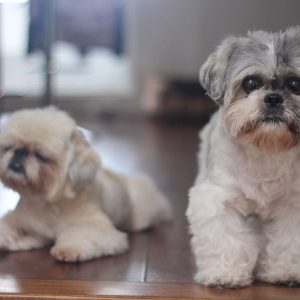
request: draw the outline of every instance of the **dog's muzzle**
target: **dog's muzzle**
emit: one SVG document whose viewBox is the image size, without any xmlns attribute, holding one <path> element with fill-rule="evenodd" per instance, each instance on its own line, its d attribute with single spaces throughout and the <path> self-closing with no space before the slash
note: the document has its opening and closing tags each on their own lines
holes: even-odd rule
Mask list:
<svg viewBox="0 0 300 300">
<path fill-rule="evenodd" d="M 29 153 L 29 151 L 25 148 L 18 148 L 20 149 L 16 149 L 14 155 L 11 160 L 8 167 L 9 167 L 9 169 L 17 173 L 23 173 L 25 172 L 24 165 L 24 161 L 28 155 Z"/>
<path fill-rule="evenodd" d="M 265 96 L 264 100 L 263 100 L 265 105 L 264 106 L 263 113 L 262 122 L 269 123 L 284 123 L 285 121 L 284 116 L 283 118 L 284 113 L 284 109 L 282 104 L 284 101 L 283 97 L 280 94 L 276 93 L 270 93 Z"/>
<path fill-rule="evenodd" d="M 276 93 L 270 93 L 272 94 L 267 94 L 264 99 L 264 101 L 265 105 L 269 108 L 275 108 L 279 106 L 279 105 L 283 103 L 283 97 L 280 95 Z"/>
</svg>

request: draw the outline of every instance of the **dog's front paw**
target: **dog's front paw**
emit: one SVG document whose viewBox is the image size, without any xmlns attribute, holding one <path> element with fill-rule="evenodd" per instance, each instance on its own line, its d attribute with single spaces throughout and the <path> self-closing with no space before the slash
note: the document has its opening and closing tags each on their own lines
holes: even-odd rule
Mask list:
<svg viewBox="0 0 300 300">
<path fill-rule="evenodd" d="M 234 269 L 228 270 L 209 270 L 198 272 L 195 277 L 195 280 L 199 283 L 210 287 L 227 288 L 236 288 L 248 286 L 252 283 L 252 274 L 248 272 L 243 272 Z"/>
<path fill-rule="evenodd" d="M 125 252 L 128 248 L 128 244 L 127 235 L 114 229 L 109 235 L 101 236 L 101 234 L 88 236 L 84 239 L 80 238 L 74 239 L 64 239 L 60 238 L 58 242 L 52 247 L 50 251 L 51 255 L 55 257 L 59 261 L 71 262 L 84 261 L 89 260 L 93 258 L 100 257 L 106 255 L 110 255 L 119 254 Z"/>
<path fill-rule="evenodd" d="M 15 234 L 7 236 L 3 237 L 3 235 L 0 239 L 0 248 L 1 250 L 10 251 L 23 251 L 27 250 L 38 249 L 43 247 L 47 244 L 46 240 L 43 239 L 38 237 L 27 235 L 29 236 L 23 236 L 13 235 Z"/>
<path fill-rule="evenodd" d="M 29 250 L 34 249 L 41 248 L 47 244 L 47 240 L 37 235 L 26 233 L 25 233 L 21 230 L 16 229 L 18 228 L 13 228 L 9 226 L 3 222 L 0 222 L 0 250 L 11 251 Z"/>
<path fill-rule="evenodd" d="M 256 268 L 255 272 L 255 276 L 258 280 L 270 283 L 286 285 L 287 286 L 292 286 L 296 285 L 300 283 L 300 258 L 299 254 L 292 253 L 290 254 L 286 252 L 285 255 L 281 255 L 281 256 L 276 253 L 269 252 L 268 255 L 261 256 Z M 289 247 L 297 252 L 298 247 L 296 248 Z"/>
<path fill-rule="evenodd" d="M 279 268 L 281 269 L 275 268 L 270 268 L 266 270 L 261 270 L 257 272 L 256 277 L 258 280 L 270 283 L 279 284 L 289 286 L 294 286 L 299 284 L 300 282 L 300 268 L 296 271 L 295 268 L 288 270 L 285 268 Z"/>
<path fill-rule="evenodd" d="M 129 246 L 128 241 L 127 234 L 124 233 L 117 230 L 112 230 L 109 235 L 102 236 L 104 237 L 99 236 L 99 244 L 98 242 L 99 251 L 101 255 L 110 255 L 119 254 L 125 252 L 128 248 Z"/>
<path fill-rule="evenodd" d="M 73 245 L 59 245 L 52 247 L 50 251 L 51 255 L 55 257 L 58 261 L 73 262 L 82 261 L 88 259 L 88 254 L 86 250 L 81 247 L 80 247 Z"/>
</svg>

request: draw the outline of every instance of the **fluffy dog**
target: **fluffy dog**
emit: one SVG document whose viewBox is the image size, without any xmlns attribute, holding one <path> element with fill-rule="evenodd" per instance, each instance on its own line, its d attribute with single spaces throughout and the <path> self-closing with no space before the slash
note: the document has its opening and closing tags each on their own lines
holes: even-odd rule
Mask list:
<svg viewBox="0 0 300 300">
<path fill-rule="evenodd" d="M 201 169 L 189 194 L 190 198 L 187 212 L 192 238 L 191 242 L 198 269 L 196 276 L 197 282 L 211 286 L 241 287 L 249 285 L 254 278 L 271 283 L 289 283 L 300 282 L 300 148 L 299 144 L 300 130 L 300 27 L 295 27 L 284 32 L 270 33 L 259 31 L 250 33 L 245 37 L 231 37 L 223 41 L 215 52 L 211 54 L 200 70 L 200 81 L 210 97 L 220 106 L 200 135 L 202 141 L 199 159 Z"/>
<path fill-rule="evenodd" d="M 111 255 L 124 252 L 128 247 L 127 235 L 118 229 L 133 231 L 142 230 L 170 218 L 170 208 L 168 203 L 150 180 L 145 177 L 126 177 L 105 169 L 101 165 L 99 157 L 76 127 L 75 121 L 65 113 L 54 108 L 23 110 L 12 114 L 0 134 L 0 176 L 5 185 L 17 191 L 21 197 L 16 209 L 3 217 L 0 222 L 0 249 L 12 251 L 39 248 L 52 244 L 51 253 L 57 260 L 70 262 L 83 261 L 105 255 Z"/>
</svg>

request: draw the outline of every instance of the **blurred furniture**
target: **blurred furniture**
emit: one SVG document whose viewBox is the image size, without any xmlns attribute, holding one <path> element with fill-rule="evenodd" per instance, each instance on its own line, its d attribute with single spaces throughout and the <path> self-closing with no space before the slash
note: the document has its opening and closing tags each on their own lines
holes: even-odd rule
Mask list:
<svg viewBox="0 0 300 300">
<path fill-rule="evenodd" d="M 63 41 L 73 44 L 79 51 L 84 56 L 91 47 L 105 47 L 110 49 L 120 56 L 123 52 L 123 0 L 30 0 L 30 21 L 29 26 L 28 49 L 29 54 L 37 50 L 42 50 L 45 54 L 45 81 L 44 94 L 42 100 L 41 105 L 48 105 L 54 103 L 52 88 L 52 77 L 55 70 L 54 63 L 52 60 L 52 45 L 57 41 Z"/>
<path fill-rule="evenodd" d="M 123 0 L 30 0 L 30 22 L 29 29 L 28 54 L 39 49 L 44 49 L 45 21 L 46 15 L 49 14 L 48 5 L 48 1 L 54 1 L 54 11 L 53 15 L 54 21 L 54 31 L 53 42 L 58 41 L 62 41 L 70 43 L 76 47 L 83 55 L 92 47 L 106 47 L 118 54 L 122 54 L 124 49 L 123 40 Z"/>
</svg>

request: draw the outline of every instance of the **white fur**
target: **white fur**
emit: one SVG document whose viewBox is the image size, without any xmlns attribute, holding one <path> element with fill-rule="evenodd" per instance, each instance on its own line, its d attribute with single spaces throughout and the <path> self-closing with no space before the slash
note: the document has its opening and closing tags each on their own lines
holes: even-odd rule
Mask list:
<svg viewBox="0 0 300 300">
<path fill-rule="evenodd" d="M 0 249 L 12 251 L 40 248 L 52 244 L 51 253 L 58 260 L 70 262 L 87 260 L 105 255 L 111 255 L 124 252 L 128 247 L 127 235 L 123 230 L 131 231 L 142 230 L 171 218 L 171 210 L 169 204 L 153 184 L 151 180 L 143 176 L 126 177 L 105 169 L 101 165 L 96 153 L 78 131 L 74 122 L 69 116 L 55 109 L 46 109 L 28 110 L 14 113 L 0 135 L 0 151 L 4 152 L 0 159 L 0 174 L 5 183 L 15 182 L 15 189 L 21 193 L 21 198 L 15 210 L 4 216 L 0 221 Z M 14 150 L 24 146 L 31 151 L 24 165 L 26 169 L 26 176 L 11 171 L 8 166 Z M 47 163 L 49 167 L 48 171 L 54 166 L 53 171 L 56 175 L 41 192 L 34 186 L 34 182 L 38 182 L 38 170 Z M 35 147 L 45 150 L 50 157 L 51 162 L 41 162 L 35 157 L 34 152 Z M 44 124 L 44 120 L 48 120 L 48 124 Z M 29 182 L 33 178 L 32 184 Z"/>
<path fill-rule="evenodd" d="M 269 282 L 300 282 L 300 159 L 300 146 L 298 145 L 287 151 L 272 153 L 263 152 L 251 145 L 245 146 L 234 141 L 224 129 L 221 122 L 222 109 L 221 107 L 201 133 L 201 140 L 200 171 L 194 186 L 190 191 L 190 199 L 187 214 L 190 224 L 190 229 L 192 236 L 192 248 L 195 255 L 198 269 L 196 280 L 204 285 L 235 287 L 249 285 L 254 277 Z M 252 216 L 256 216 L 254 222 Z"/>
</svg>

